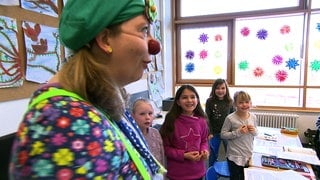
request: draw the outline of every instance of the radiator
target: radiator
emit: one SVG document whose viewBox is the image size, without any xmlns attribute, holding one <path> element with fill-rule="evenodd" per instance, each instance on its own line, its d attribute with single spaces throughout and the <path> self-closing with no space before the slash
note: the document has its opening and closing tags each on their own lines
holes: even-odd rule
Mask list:
<svg viewBox="0 0 320 180">
<path fill-rule="evenodd" d="M 257 117 L 258 126 L 268 127 L 279 128 L 285 127 L 292 128 L 297 128 L 297 123 L 299 116 L 296 114 L 287 114 L 279 113 L 261 112 L 253 112 Z"/>
</svg>

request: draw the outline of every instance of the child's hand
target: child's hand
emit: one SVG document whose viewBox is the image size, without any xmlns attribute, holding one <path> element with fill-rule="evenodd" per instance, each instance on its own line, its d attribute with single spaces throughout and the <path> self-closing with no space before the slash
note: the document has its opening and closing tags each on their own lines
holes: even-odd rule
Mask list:
<svg viewBox="0 0 320 180">
<path fill-rule="evenodd" d="M 252 133 L 255 132 L 255 127 L 254 126 L 249 124 L 248 126 L 247 124 L 248 131 Z"/>
<path fill-rule="evenodd" d="M 201 158 L 201 156 L 199 152 L 197 151 L 192 151 L 184 153 L 184 158 L 192 161 L 199 161 Z"/>
<path fill-rule="evenodd" d="M 241 133 L 243 134 L 247 134 L 249 131 L 247 126 L 245 125 L 244 125 L 239 128 Z"/>
<path fill-rule="evenodd" d="M 200 152 L 201 158 L 203 160 L 208 160 L 209 156 L 209 152 L 205 150 Z"/>
</svg>

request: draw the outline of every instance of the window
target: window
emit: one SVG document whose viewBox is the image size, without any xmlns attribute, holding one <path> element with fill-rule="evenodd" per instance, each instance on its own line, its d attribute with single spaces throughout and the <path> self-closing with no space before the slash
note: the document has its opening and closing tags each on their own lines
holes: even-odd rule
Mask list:
<svg viewBox="0 0 320 180">
<path fill-rule="evenodd" d="M 294 85 L 298 86 L 303 84 L 303 76 L 300 76 L 304 69 L 304 63 L 302 50 L 303 44 L 303 22 L 304 18 L 303 14 L 291 14 L 285 16 L 261 17 L 246 19 L 236 19 L 235 24 L 235 75 L 235 85 L 272 85 L 283 86 Z"/>
<path fill-rule="evenodd" d="M 180 0 L 180 9 L 181 13 L 180 16 L 183 17 L 197 16 L 206 15 L 222 14 L 229 13 L 244 12 L 260 10 L 265 10 L 285 8 L 289 7 L 294 8 L 299 6 L 299 0 L 280 0 L 282 1 L 276 0 L 222 0 L 224 1 L 218 0 L 197 0 L 196 3 L 192 0 Z"/>
<path fill-rule="evenodd" d="M 211 0 L 200 0 L 196 2 L 188 0 L 177 0 L 174 20 L 177 35 L 175 52 L 177 61 L 175 87 L 185 83 L 193 84 L 201 89 L 205 87 L 210 88 L 215 78 L 224 78 L 228 81 L 231 93 L 241 89 L 249 92 L 254 100 L 254 105 L 258 108 L 286 109 L 304 111 L 319 111 L 320 105 L 320 1 L 316 0 L 305 1 L 301 0 L 284 0 L 280 2 L 276 0 L 258 0 L 254 1 L 244 0 L 228 0 L 215 3 Z M 236 4 L 234 7 L 229 4 Z"/>
<path fill-rule="evenodd" d="M 181 56 L 180 62 L 181 66 L 181 72 L 178 77 L 180 82 L 189 82 L 195 80 L 198 82 L 202 81 L 203 82 L 212 82 L 212 80 L 220 77 L 227 78 L 228 61 L 230 58 L 231 41 L 230 36 L 232 28 L 230 22 L 225 23 L 213 23 L 196 25 L 191 27 L 182 25 L 178 35 L 181 48 L 179 48 L 179 53 Z M 187 38 L 181 38 L 183 37 L 189 37 Z"/>
</svg>

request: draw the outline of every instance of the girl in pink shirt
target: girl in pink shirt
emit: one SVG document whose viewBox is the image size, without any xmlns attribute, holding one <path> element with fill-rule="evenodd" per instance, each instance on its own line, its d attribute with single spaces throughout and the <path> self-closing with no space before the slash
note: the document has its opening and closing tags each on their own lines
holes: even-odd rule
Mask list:
<svg viewBox="0 0 320 180">
<path fill-rule="evenodd" d="M 208 146 L 208 127 L 205 113 L 201 106 L 199 96 L 195 88 L 191 85 L 183 85 L 177 90 L 173 105 L 167 114 L 164 122 L 160 129 L 160 133 L 163 139 L 165 155 L 167 159 L 167 177 L 171 180 L 179 179 L 190 180 L 195 180 L 202 179 L 205 175 L 206 169 L 205 160 L 207 160 L 209 155 Z"/>
</svg>

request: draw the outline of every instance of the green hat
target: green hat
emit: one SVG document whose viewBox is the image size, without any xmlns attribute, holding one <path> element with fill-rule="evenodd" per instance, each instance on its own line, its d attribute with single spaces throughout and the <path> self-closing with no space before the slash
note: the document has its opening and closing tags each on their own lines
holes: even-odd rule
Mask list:
<svg viewBox="0 0 320 180">
<path fill-rule="evenodd" d="M 62 11 L 59 26 L 59 31 L 60 39 L 65 46 L 75 51 L 85 45 L 90 41 L 100 32 L 105 28 L 111 25 L 117 24 L 121 23 L 141 14 L 145 13 L 150 23 L 155 19 L 156 13 L 156 9 L 153 0 L 68 0 L 65 6 Z"/>
</svg>

